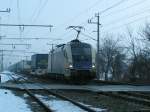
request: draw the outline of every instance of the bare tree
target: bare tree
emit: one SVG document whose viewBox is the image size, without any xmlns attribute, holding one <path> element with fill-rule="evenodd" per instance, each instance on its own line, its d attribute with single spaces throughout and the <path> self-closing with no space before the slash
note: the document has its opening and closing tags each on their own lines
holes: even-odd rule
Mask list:
<svg viewBox="0 0 150 112">
<path fill-rule="evenodd" d="M 129 46 L 131 58 L 130 57 L 131 62 L 129 66 L 129 70 L 130 76 L 131 81 L 147 81 L 145 80 L 150 79 L 150 55 L 149 55 L 150 53 L 148 49 L 148 46 L 144 46 L 136 45 L 137 40 L 135 38 L 135 34 L 134 36 L 132 31 L 128 29 L 128 34 L 130 38 L 130 44 Z M 142 41 L 140 41 L 144 43 L 144 41 L 145 40 L 149 41 L 150 37 L 150 28 L 147 24 L 146 27 L 143 29 L 141 34 L 140 35 L 140 36 L 144 37 L 144 40 L 142 38 Z"/>
<path fill-rule="evenodd" d="M 105 80 L 108 80 L 109 79 L 109 75 L 112 75 L 112 79 L 119 79 L 121 74 L 121 68 L 122 70 L 121 65 L 123 61 L 123 57 L 125 57 L 121 52 L 120 48 L 118 44 L 119 40 L 113 40 L 113 36 L 111 35 L 107 35 L 107 38 L 104 39 L 100 48 L 99 62 L 101 66 L 100 67 L 100 71 L 103 76 L 104 74 Z"/>
<path fill-rule="evenodd" d="M 144 39 L 147 39 L 145 40 L 150 41 L 150 24 L 146 23 L 145 28 L 143 28 L 141 35 L 142 37 L 143 35 Z"/>
<path fill-rule="evenodd" d="M 136 44 L 135 40 L 135 36 L 134 38 L 133 31 L 131 29 L 127 28 L 127 33 L 130 39 L 129 44 L 129 48 L 130 54 L 128 55 L 131 55 L 131 59 L 130 59 L 132 64 L 130 64 L 129 73 L 130 71 L 130 78 L 131 80 L 135 80 L 136 76 L 136 68 L 137 56 L 138 52 L 137 49 L 135 42 Z"/>
</svg>

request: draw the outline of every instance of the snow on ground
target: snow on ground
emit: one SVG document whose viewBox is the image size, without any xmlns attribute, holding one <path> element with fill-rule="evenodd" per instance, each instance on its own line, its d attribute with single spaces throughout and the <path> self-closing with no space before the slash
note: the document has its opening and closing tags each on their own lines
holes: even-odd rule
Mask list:
<svg viewBox="0 0 150 112">
<path fill-rule="evenodd" d="M 19 76 L 12 72 L 7 71 L 3 71 L 5 72 L 0 73 L 1 79 L 1 83 L 8 82 L 6 81 L 12 80 L 11 76 L 12 76 L 17 79 L 18 77 L 19 79 Z"/>
<path fill-rule="evenodd" d="M 15 96 L 11 91 L 7 90 L 1 90 L 0 88 L 0 112 L 32 112 L 28 107 L 28 106 L 25 102 L 24 100 L 19 97 Z"/>
<path fill-rule="evenodd" d="M 11 80 L 11 78 L 8 74 L 2 73 L 0 73 L 1 79 L 1 83 L 3 83 L 9 80 Z"/>
<path fill-rule="evenodd" d="M 50 99 L 49 100 L 46 96 L 44 97 L 40 95 L 35 95 L 41 100 L 52 109 L 56 112 L 87 112 L 85 111 L 71 103 L 67 101 L 63 100 L 61 100 L 53 96 L 48 96 L 52 98 Z M 106 109 L 95 108 L 89 105 L 85 105 L 93 109 L 98 112 L 106 111 L 104 110 Z"/>
<path fill-rule="evenodd" d="M 56 112 L 87 112 L 83 110 L 78 107 L 67 101 L 61 100 L 56 98 L 56 97 L 51 96 L 50 95 L 51 99 L 48 99 L 46 96 L 44 97 L 40 95 L 36 95 L 39 99 L 40 97 L 40 101 L 41 100 L 53 110 Z"/>
</svg>

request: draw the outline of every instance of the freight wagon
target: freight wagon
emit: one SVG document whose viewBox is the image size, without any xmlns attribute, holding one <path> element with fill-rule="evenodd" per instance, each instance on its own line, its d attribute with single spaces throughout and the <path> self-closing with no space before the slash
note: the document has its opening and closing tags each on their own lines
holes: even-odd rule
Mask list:
<svg viewBox="0 0 150 112">
<path fill-rule="evenodd" d="M 31 56 L 31 74 L 36 75 L 45 75 L 47 73 L 48 59 L 48 54 L 35 54 Z"/>
</svg>

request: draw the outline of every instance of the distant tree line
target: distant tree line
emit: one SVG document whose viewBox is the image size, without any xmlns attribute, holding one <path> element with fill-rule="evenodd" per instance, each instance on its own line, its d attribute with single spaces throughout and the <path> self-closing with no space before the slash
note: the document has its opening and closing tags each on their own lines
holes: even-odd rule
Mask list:
<svg viewBox="0 0 150 112">
<path fill-rule="evenodd" d="M 100 53 L 98 59 L 99 64 L 100 62 L 100 71 L 99 76 L 100 74 L 100 79 L 106 80 L 119 81 L 138 82 L 150 83 L 150 25 L 147 23 L 143 29 L 136 33 L 132 30 L 128 28 L 127 31 L 127 33 L 118 37 L 118 38 L 120 38 L 115 40 L 113 35 L 109 34 L 108 34 L 104 37 L 106 38 L 102 40 L 100 46 Z M 128 41 L 123 45 L 124 44 L 120 44 L 122 38 L 128 38 Z"/>
</svg>

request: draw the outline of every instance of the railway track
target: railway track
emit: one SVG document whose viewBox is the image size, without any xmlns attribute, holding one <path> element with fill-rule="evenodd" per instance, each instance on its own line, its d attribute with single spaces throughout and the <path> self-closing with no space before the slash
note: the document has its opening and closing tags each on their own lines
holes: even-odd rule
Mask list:
<svg viewBox="0 0 150 112">
<path fill-rule="evenodd" d="M 90 82 L 90 84 L 99 85 L 110 85 L 108 84 L 113 85 L 126 85 L 139 86 L 146 85 L 150 85 L 150 83 L 136 83 L 126 82 L 114 81 L 110 81 L 98 80 L 94 80 Z"/>
<path fill-rule="evenodd" d="M 121 92 L 97 92 L 98 94 L 102 94 L 108 96 L 121 99 L 126 101 L 133 102 L 137 104 L 142 104 L 146 106 L 150 106 L 150 96 L 140 93 L 132 92 L 123 92 L 119 91 Z M 56 94 L 51 91 L 46 89 L 44 90 L 50 93 L 50 94 L 54 94 L 54 95 Z M 112 84 L 117 84 L 118 86 L 119 83 L 114 83 Z M 57 96 L 61 98 L 61 95 L 59 95 Z M 127 84 L 125 83 L 120 83 L 122 84 Z M 108 83 L 106 82 L 104 81 L 104 83 Z M 23 76 L 22 78 L 24 78 Z M 72 103 L 74 103 L 73 101 Z M 99 84 L 99 81 L 98 82 Z"/>
<path fill-rule="evenodd" d="M 150 97 L 146 95 L 138 93 L 132 92 L 97 92 L 98 94 L 105 95 L 111 97 L 116 98 L 130 102 L 137 103 L 135 104 L 140 104 L 150 107 Z"/>
<path fill-rule="evenodd" d="M 75 101 L 65 96 L 60 94 L 47 89 L 48 88 L 43 87 L 40 85 L 38 85 L 44 89 L 41 90 L 45 93 L 49 93 L 47 94 L 52 95 L 62 100 L 67 101 L 78 107 L 83 110 L 87 112 L 96 112 L 98 111 L 94 109 L 81 103 Z M 9 76 L 17 83 L 22 84 L 22 86 L 23 86 L 26 93 L 33 99 L 47 112 L 54 112 L 54 110 L 53 110 L 48 106 L 39 98 L 30 90 L 21 82 L 16 79 L 16 78 L 11 75 Z M 28 80 L 23 77 L 19 76 L 18 80 L 19 79 L 24 79 L 22 80 L 26 81 Z M 108 110 L 102 110 L 104 111 L 99 111 L 101 112 L 105 112 Z"/>
<path fill-rule="evenodd" d="M 126 102 L 129 102 L 135 104 L 139 104 L 144 106 L 144 109 L 146 109 L 146 111 L 148 106 L 148 111 L 150 111 L 150 98 L 149 94 L 142 93 L 138 92 L 124 92 L 126 91 L 122 92 L 121 91 L 119 92 L 104 92 L 100 91 L 102 92 L 93 92 L 101 95 L 103 95 L 114 98 L 116 99 L 116 98 Z M 45 93 L 55 96 L 60 99 L 70 102 L 80 108 L 85 108 L 82 110 L 84 110 L 91 112 L 95 112 L 95 110 L 91 109 L 93 110 L 88 110 L 89 108 L 89 107 L 79 103 L 73 100 L 77 100 L 76 99 L 72 100 L 71 98 L 71 101 L 69 96 L 69 98 L 63 95 L 62 94 L 60 90 L 60 92 L 58 91 L 54 91 L 56 92 L 49 90 L 43 86 L 42 85 L 38 85 L 41 87 L 39 88 L 44 88 L 41 90 L 45 92 L 43 93 Z M 27 78 L 16 74 L 19 78 L 17 79 L 23 82 L 27 82 L 31 83 L 29 82 L 33 83 L 33 82 L 31 79 L 30 81 L 26 79 Z M 44 80 L 44 78 L 42 82 L 46 82 Z M 94 91 L 90 91 L 88 92 L 92 92 Z"/>
</svg>

